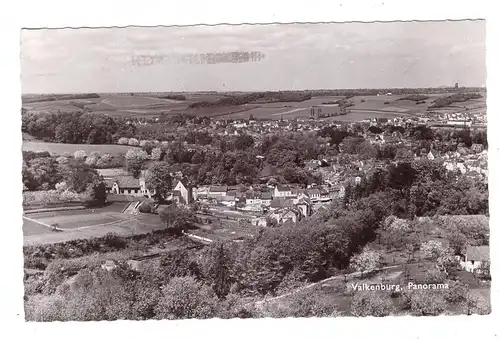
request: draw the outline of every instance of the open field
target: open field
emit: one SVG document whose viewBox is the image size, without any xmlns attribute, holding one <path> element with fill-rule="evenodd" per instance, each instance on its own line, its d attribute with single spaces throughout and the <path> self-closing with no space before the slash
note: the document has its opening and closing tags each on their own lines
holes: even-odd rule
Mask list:
<svg viewBox="0 0 500 340">
<path fill-rule="evenodd" d="M 93 98 L 86 100 L 73 100 L 79 103 L 86 103 L 85 108 L 96 113 L 125 117 L 134 116 L 144 117 L 151 116 L 158 116 L 163 113 L 168 114 L 179 114 L 184 113 L 199 116 L 206 116 L 218 119 L 246 119 L 252 116 L 258 119 L 280 119 L 282 115 L 287 118 L 306 118 L 310 116 L 310 109 L 314 106 L 328 106 L 322 103 L 334 102 L 345 97 L 335 96 L 316 97 L 300 102 L 285 102 L 254 104 L 232 105 L 217 107 L 210 107 L 188 108 L 190 104 L 202 101 L 216 101 L 224 96 L 217 94 L 185 94 L 186 100 L 179 101 L 170 99 L 159 98 L 162 94 L 140 94 L 132 96 L 127 94 L 103 94 L 98 98 Z M 442 95 L 431 94 L 425 103 L 418 104 L 414 101 L 408 100 L 401 100 L 404 95 L 357 96 L 347 99 L 355 105 L 347 108 L 352 111 L 349 115 L 334 117 L 340 121 L 357 121 L 372 117 L 391 118 L 398 116 L 414 116 L 426 111 L 433 101 Z M 56 100 L 44 102 L 31 102 L 24 105 L 28 112 L 46 113 L 83 111 L 82 109 L 70 104 L 72 100 Z M 440 110 L 462 111 L 466 109 L 483 109 L 486 104 L 485 98 L 459 103 L 455 103 Z M 330 106 L 327 111 L 332 113 L 338 112 L 339 108 Z"/>
<path fill-rule="evenodd" d="M 72 212 L 62 212 L 40 213 L 30 214 L 29 218 L 51 225 L 57 223 L 60 228 L 65 229 L 75 229 L 90 226 L 105 224 L 127 218 L 128 217 L 120 213 L 114 213 L 95 211 L 80 211 L 76 212 L 70 211 Z"/>
<path fill-rule="evenodd" d="M 105 153 L 109 153 L 113 156 L 118 156 L 126 153 L 133 146 L 119 145 L 104 145 L 82 144 L 72 144 L 52 143 L 36 141 L 23 141 L 22 147 L 22 151 L 42 152 L 46 151 L 58 155 L 64 155 L 64 153 L 68 153 L 73 154 L 78 150 L 82 150 L 89 154 L 94 151 L 98 151 L 101 155 Z"/>
<path fill-rule="evenodd" d="M 104 236 L 109 233 L 113 233 L 123 236 L 127 236 L 145 233 L 164 228 L 158 216 L 146 214 L 135 216 L 116 213 L 96 213 L 96 217 L 88 221 L 88 212 L 84 213 L 80 211 L 64 214 L 58 214 L 57 220 L 49 215 L 43 215 L 46 217 L 35 217 L 32 215 L 28 216 L 36 220 L 38 218 L 42 222 L 56 220 L 61 228 L 73 225 L 73 230 L 68 230 L 60 232 L 55 232 L 45 226 L 34 223 L 26 223 L 23 227 L 25 245 L 34 244 L 46 244 L 62 242 L 70 240 Z M 101 223 L 106 221 L 111 221 L 106 223 Z"/>
</svg>

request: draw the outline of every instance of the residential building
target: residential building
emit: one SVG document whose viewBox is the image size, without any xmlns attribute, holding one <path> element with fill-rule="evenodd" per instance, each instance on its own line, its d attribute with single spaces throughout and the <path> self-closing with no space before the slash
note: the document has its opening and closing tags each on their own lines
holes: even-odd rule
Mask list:
<svg viewBox="0 0 500 340">
<path fill-rule="evenodd" d="M 308 189 L 307 192 L 308 195 L 311 200 L 311 201 L 316 202 L 320 200 L 320 190 L 316 188 L 311 188 L 313 189 Z"/>
<path fill-rule="evenodd" d="M 105 184 L 107 193 L 114 194 L 122 195 L 141 196 L 146 196 L 150 197 L 154 194 L 154 190 L 150 191 L 146 185 L 145 178 L 135 178 L 130 175 L 126 175 L 122 176 L 118 176 L 111 178 L 105 179 Z"/>
<path fill-rule="evenodd" d="M 290 187 L 279 185 L 277 185 L 274 190 L 274 197 L 288 197 L 294 195 L 292 194 L 292 190 Z"/>
<path fill-rule="evenodd" d="M 193 202 L 193 193 L 192 188 L 188 183 L 186 178 L 179 180 L 178 181 L 174 187 L 173 194 L 174 198 L 177 197 L 181 200 L 177 203 L 189 204 Z"/>
<path fill-rule="evenodd" d="M 228 192 L 228 187 L 226 186 L 211 186 L 208 191 L 207 196 L 209 197 L 216 198 L 214 197 L 226 196 L 227 190 Z"/>
<path fill-rule="evenodd" d="M 483 263 L 490 261 L 490 251 L 489 246 L 469 246 L 466 251 L 460 263 L 465 270 L 469 272 L 475 272 L 480 268 Z"/>
</svg>

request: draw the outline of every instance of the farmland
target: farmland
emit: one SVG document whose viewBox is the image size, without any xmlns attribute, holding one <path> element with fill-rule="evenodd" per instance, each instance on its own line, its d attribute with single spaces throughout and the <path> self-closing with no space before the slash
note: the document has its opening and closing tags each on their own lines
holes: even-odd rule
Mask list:
<svg viewBox="0 0 500 340">
<path fill-rule="evenodd" d="M 82 150 L 89 154 L 94 151 L 98 152 L 101 154 L 108 153 L 115 157 L 125 154 L 132 147 L 124 145 L 102 145 L 80 144 L 73 144 L 51 143 L 36 141 L 23 141 L 22 147 L 22 151 L 42 152 L 46 151 L 52 154 L 59 155 L 64 155 L 65 153 L 69 153 L 72 155 L 78 150 Z"/>
<path fill-rule="evenodd" d="M 24 108 L 27 112 L 40 113 L 73 112 L 86 111 L 118 117 L 155 117 L 164 114 L 188 114 L 196 116 L 205 116 L 217 119 L 247 119 L 252 116 L 258 119 L 280 119 L 282 115 L 288 119 L 295 118 L 306 118 L 310 116 L 310 109 L 314 106 L 323 106 L 327 103 L 344 98 L 340 96 L 328 96 L 314 97 L 305 100 L 274 102 L 266 102 L 252 101 L 240 105 L 224 104 L 231 100 L 221 101 L 221 99 L 229 98 L 229 95 L 200 93 L 185 94 L 186 100 L 180 100 L 164 99 L 165 95 L 157 94 L 102 94 L 97 98 L 69 100 L 57 100 L 36 102 L 31 98 L 25 102 Z M 405 99 L 406 95 L 375 95 L 353 96 L 348 99 L 353 105 L 349 107 L 350 114 L 343 116 L 336 116 L 335 120 L 350 122 L 357 121 L 372 117 L 391 118 L 398 116 L 414 116 L 427 110 L 437 98 L 442 96 L 438 94 L 427 94 L 428 99 L 419 102 Z M 454 103 L 441 109 L 465 110 L 467 108 L 472 109 L 477 106 L 484 107 L 486 101 L 482 98 L 459 103 Z M 328 112 L 337 113 L 341 108 L 329 107 Z M 197 105 L 200 103 L 206 103 L 206 105 Z M 221 105 L 212 104 L 221 102 Z"/>
</svg>

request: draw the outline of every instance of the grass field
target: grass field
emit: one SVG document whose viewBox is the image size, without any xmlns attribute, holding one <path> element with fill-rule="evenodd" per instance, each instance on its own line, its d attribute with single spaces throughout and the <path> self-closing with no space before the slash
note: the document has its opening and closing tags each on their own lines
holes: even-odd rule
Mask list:
<svg viewBox="0 0 500 340">
<path fill-rule="evenodd" d="M 171 114 L 187 113 L 197 116 L 207 116 L 219 119 L 246 119 L 251 116 L 263 119 L 280 119 L 282 115 L 287 118 L 307 118 L 310 114 L 310 108 L 343 98 L 336 96 L 315 97 L 301 102 L 287 102 L 237 105 L 221 107 L 194 108 L 188 108 L 189 104 L 201 101 L 214 101 L 224 97 L 218 94 L 186 94 L 186 101 L 181 101 L 159 98 L 160 94 L 127 95 L 123 94 L 105 94 L 100 97 L 87 100 L 87 106 L 92 112 L 124 117 L 133 116 L 145 117 L 150 116 L 158 116 L 162 113 Z M 336 120 L 343 121 L 357 121 L 372 117 L 391 118 L 398 116 L 413 116 L 425 111 L 439 95 L 427 95 L 430 97 L 423 103 L 417 105 L 415 101 L 401 100 L 404 95 L 398 95 L 384 96 L 357 96 L 347 99 L 355 105 L 348 108 L 353 112 L 345 116 L 338 116 Z M 82 110 L 70 104 L 69 100 L 56 101 L 27 103 L 23 107 L 30 112 L 42 113 L 47 112 L 72 112 Z M 465 110 L 465 108 L 474 109 L 485 106 L 486 102 L 483 98 L 461 103 L 455 103 L 445 109 L 455 111 Z M 336 108 L 328 108 L 331 112 L 336 112 Z"/>
<path fill-rule="evenodd" d="M 114 233 L 125 236 L 150 232 L 164 227 L 158 216 L 150 214 L 143 214 L 136 216 L 121 213 L 121 210 L 125 203 L 115 203 L 110 206 L 101 209 L 89 210 L 28 214 L 26 216 L 33 220 L 48 224 L 57 223 L 59 227 L 67 230 L 59 232 L 55 232 L 45 226 L 35 222 L 23 219 L 23 224 L 24 244 L 47 244 L 67 241 L 69 240 L 104 236 L 109 233 Z"/>
<path fill-rule="evenodd" d="M 132 147 L 124 145 L 104 145 L 82 144 L 70 144 L 52 143 L 36 141 L 23 141 L 22 148 L 23 151 L 27 151 L 40 152 L 47 151 L 56 155 L 62 155 L 66 153 L 74 154 L 77 150 L 81 150 L 85 151 L 87 155 L 94 151 L 98 151 L 101 155 L 105 153 L 109 153 L 113 156 L 118 156 L 127 152 Z"/>
</svg>

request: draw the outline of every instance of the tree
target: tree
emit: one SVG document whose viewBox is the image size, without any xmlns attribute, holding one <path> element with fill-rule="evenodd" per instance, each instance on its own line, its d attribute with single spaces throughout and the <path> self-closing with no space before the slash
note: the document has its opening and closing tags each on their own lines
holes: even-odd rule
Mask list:
<svg viewBox="0 0 500 340">
<path fill-rule="evenodd" d="M 106 189 L 104 181 L 102 177 L 100 176 L 94 176 L 91 183 L 88 184 L 87 188 L 87 192 L 90 198 L 91 202 L 88 202 L 92 205 L 102 206 L 106 203 L 107 197 Z"/>
<path fill-rule="evenodd" d="M 65 180 L 69 188 L 77 193 L 82 193 L 86 191 L 89 184 L 94 183 L 94 179 L 99 177 L 97 171 L 91 168 L 85 164 L 77 164 L 76 166 L 72 167 L 66 175 L 66 179 Z"/>
<path fill-rule="evenodd" d="M 105 163 L 107 163 L 111 162 L 111 161 L 113 157 L 111 154 L 107 153 L 105 153 L 105 155 L 104 153 L 100 159 Z"/>
<path fill-rule="evenodd" d="M 392 303 L 391 298 L 389 294 L 380 292 L 356 291 L 351 299 L 350 304 L 350 311 L 353 316 L 362 317 L 370 316 L 381 317 L 390 315 L 394 311 L 394 307 Z"/>
<path fill-rule="evenodd" d="M 442 294 L 438 292 L 434 292 L 426 290 L 417 290 L 409 292 L 408 296 L 410 302 L 410 308 L 413 315 L 420 316 L 434 316 L 439 315 L 445 311 L 447 307 L 446 302 Z"/>
<path fill-rule="evenodd" d="M 216 244 L 211 247 L 211 254 L 210 258 L 211 265 L 208 271 L 208 276 L 210 277 L 212 284 L 212 288 L 216 295 L 220 298 L 224 298 L 229 293 L 232 282 L 231 271 L 231 266 L 230 255 L 225 247 L 223 243 Z"/>
<path fill-rule="evenodd" d="M 360 272 L 367 273 L 371 272 L 380 267 L 382 258 L 381 254 L 368 248 L 364 248 L 362 252 L 359 254 L 354 255 L 351 259 L 351 265 L 355 270 Z"/>
<path fill-rule="evenodd" d="M 85 151 L 81 150 L 79 150 L 75 152 L 74 155 L 75 160 L 82 160 L 86 158 L 86 154 Z"/>
<path fill-rule="evenodd" d="M 118 144 L 123 145 L 128 145 L 129 139 L 125 137 L 122 137 L 118 139 Z"/>
<path fill-rule="evenodd" d="M 159 202 L 163 202 L 166 197 L 167 193 L 172 189 L 172 179 L 170 175 L 170 165 L 166 162 L 157 162 L 149 169 L 148 176 L 146 182 L 150 191 L 151 189 L 155 190 L 155 197 Z"/>
<path fill-rule="evenodd" d="M 86 158 L 85 163 L 86 164 L 92 167 L 94 167 L 96 166 L 99 159 L 95 156 L 90 156 Z"/>
<path fill-rule="evenodd" d="M 157 161 L 161 160 L 162 156 L 163 156 L 163 152 L 161 148 L 157 147 L 156 147 L 152 149 L 151 154 L 151 160 Z"/>
<path fill-rule="evenodd" d="M 126 154 L 125 156 L 126 162 L 126 166 L 127 170 L 132 172 L 133 176 L 137 178 L 139 175 L 145 161 L 149 159 L 149 156 L 145 151 L 137 149 L 129 149 Z"/>
<path fill-rule="evenodd" d="M 182 207 L 178 207 L 174 204 L 169 206 L 162 209 L 159 214 L 161 221 L 165 223 L 166 230 L 170 233 L 176 235 L 181 235 L 183 231 L 188 229 L 196 220 L 196 216 L 188 209 Z"/>
<path fill-rule="evenodd" d="M 242 134 L 237 137 L 234 144 L 236 149 L 240 150 L 244 150 L 254 145 L 254 140 L 252 136 L 246 134 Z"/>
<path fill-rule="evenodd" d="M 162 296 L 159 300 L 155 310 L 158 319 L 186 319 L 193 318 L 204 319 L 214 317 L 217 310 L 217 301 L 214 292 L 208 287 L 197 283 L 193 277 L 175 277 L 162 289 Z"/>
<path fill-rule="evenodd" d="M 128 141 L 128 145 L 133 146 L 137 146 L 139 145 L 139 141 L 135 138 L 130 138 Z"/>
<path fill-rule="evenodd" d="M 65 157 L 61 156 L 57 158 L 56 161 L 60 164 L 64 164 L 68 163 L 68 161 L 67 157 Z"/>
</svg>

